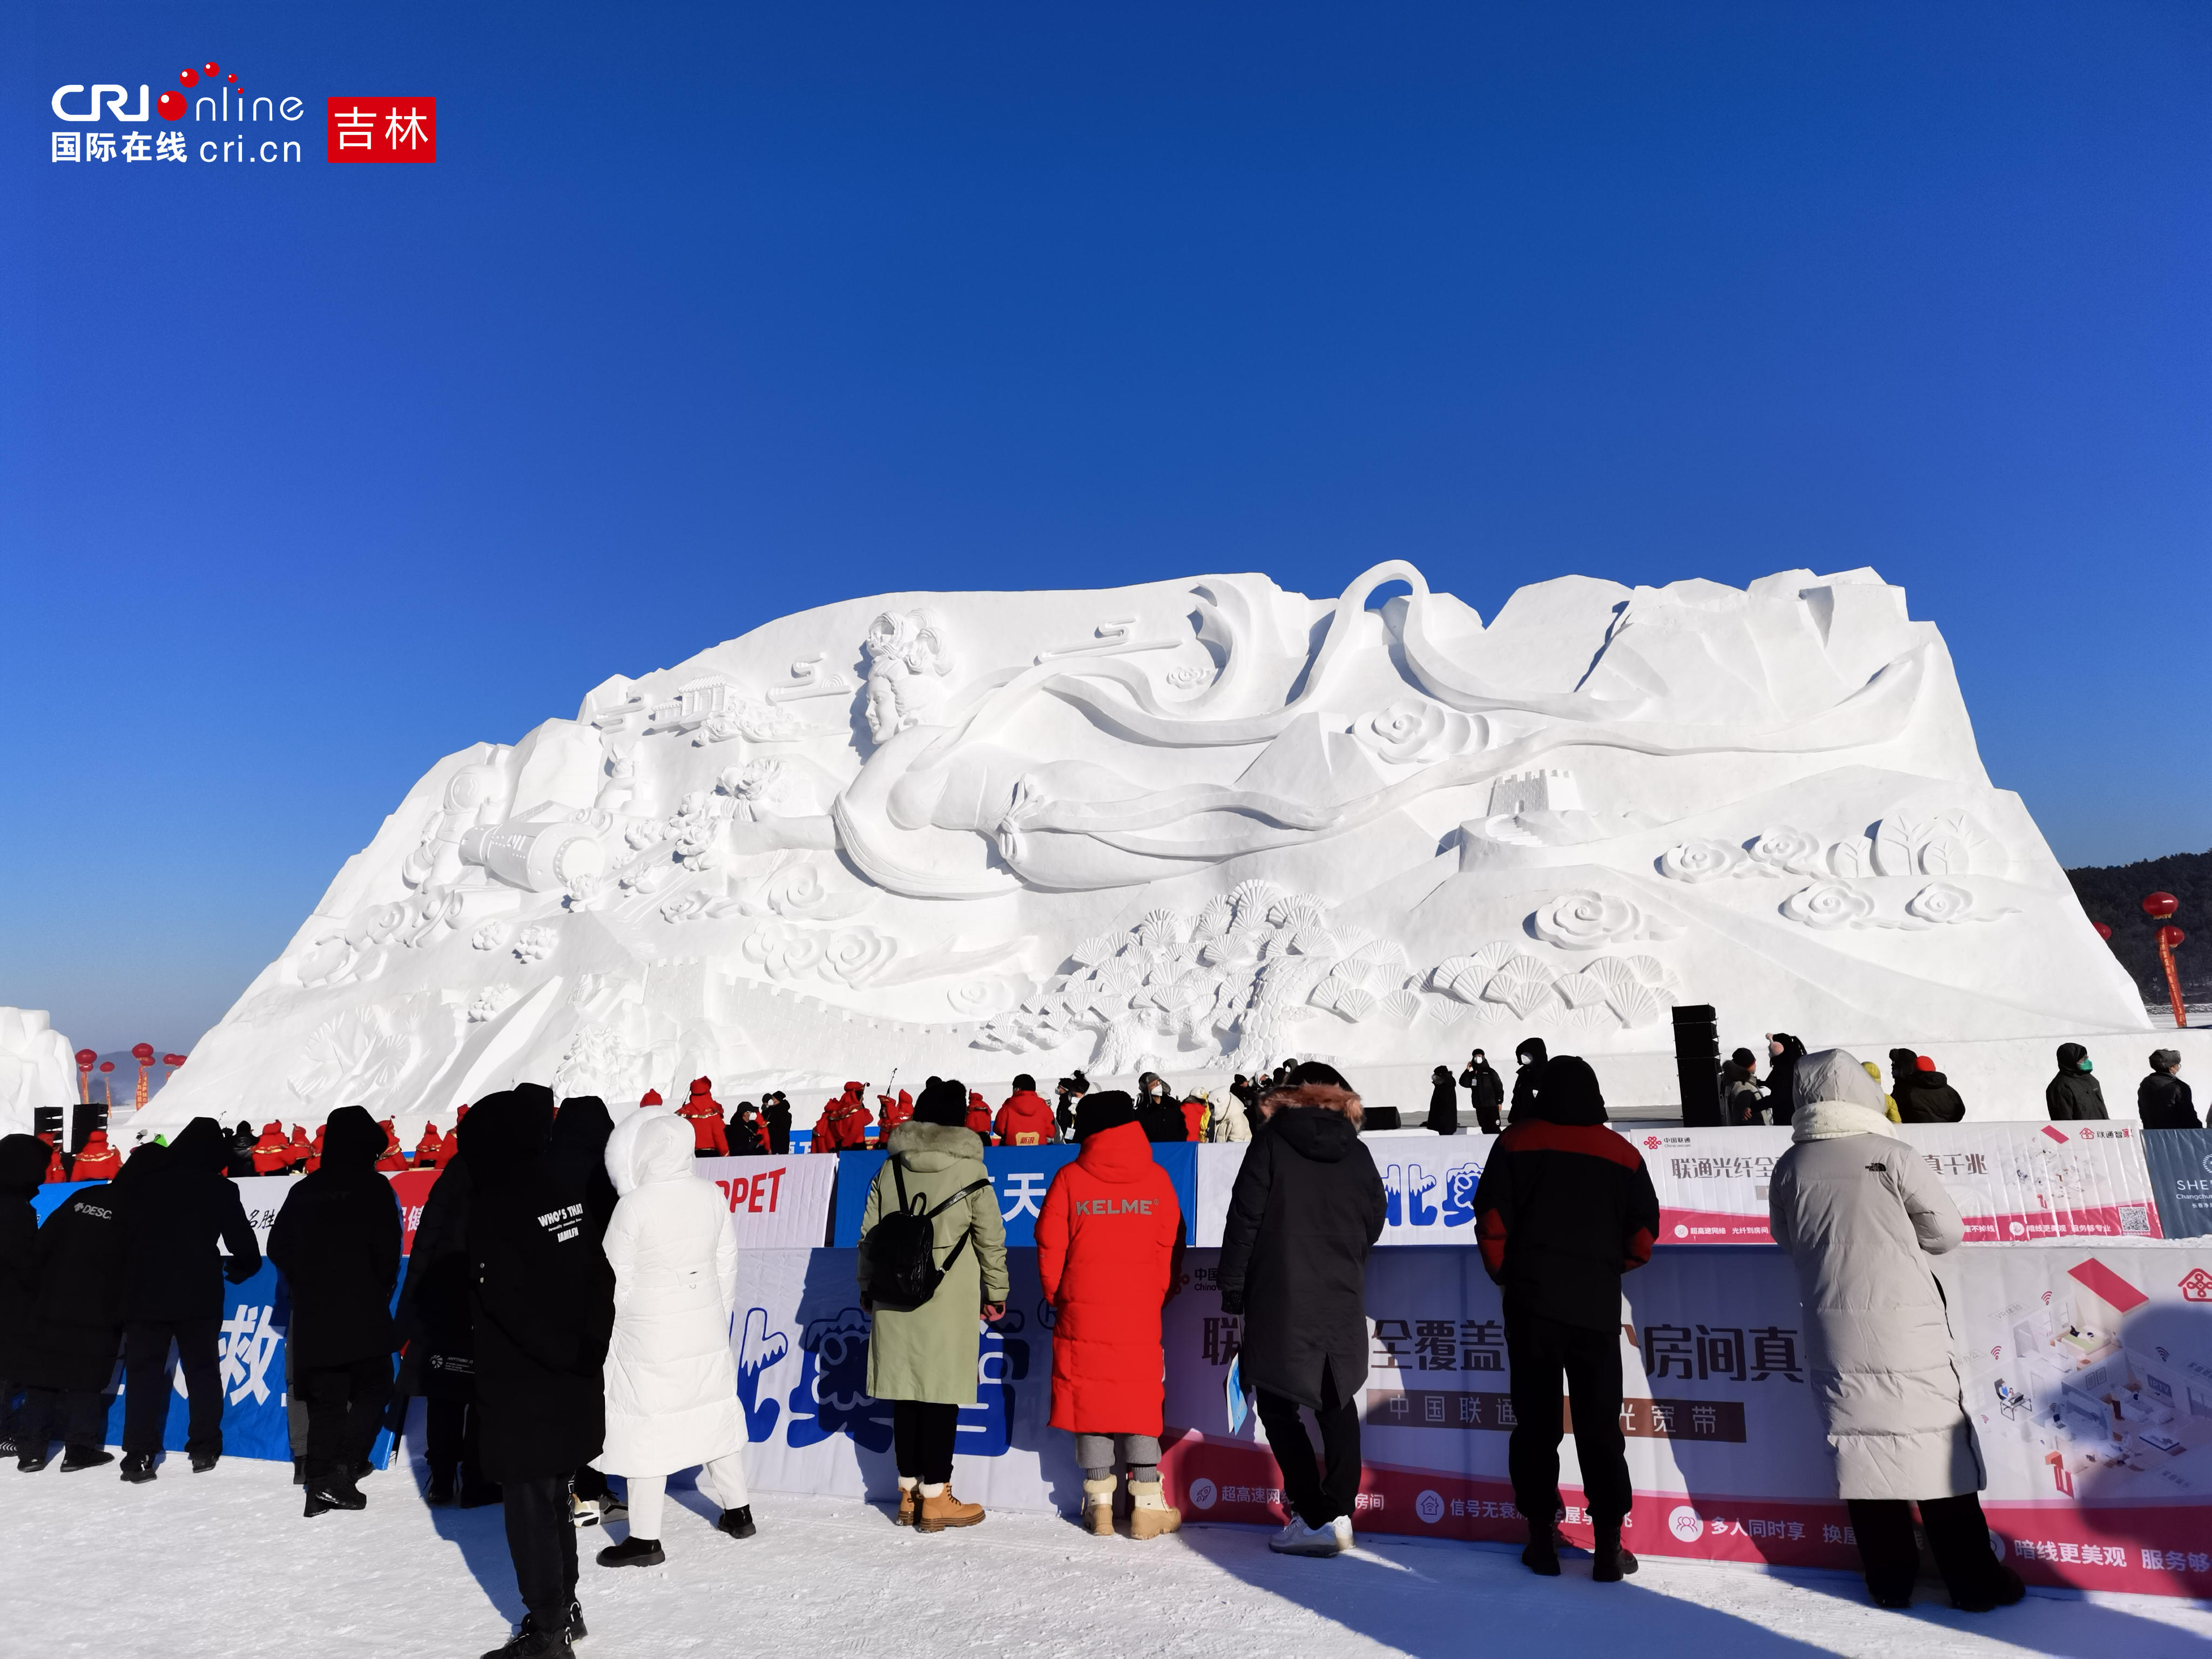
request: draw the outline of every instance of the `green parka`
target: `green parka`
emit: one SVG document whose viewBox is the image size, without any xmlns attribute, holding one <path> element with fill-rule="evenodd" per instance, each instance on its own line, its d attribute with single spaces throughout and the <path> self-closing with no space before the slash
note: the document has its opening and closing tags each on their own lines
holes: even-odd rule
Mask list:
<svg viewBox="0 0 2212 1659">
<path fill-rule="evenodd" d="M 873 1310 L 867 1391 L 876 1398 L 969 1405 L 976 1402 L 980 1310 L 987 1304 L 1003 1303 L 1008 1293 L 1004 1223 L 983 1163 L 981 1139 L 971 1130 L 908 1120 L 895 1127 L 888 1139 L 889 1158 L 878 1173 L 866 1203 L 858 1260 L 858 1278 L 864 1289 L 870 1277 L 870 1239 L 879 1217 L 898 1206 L 894 1163 L 903 1174 L 907 1199 L 926 1194 L 925 1212 L 977 1180 L 986 1182 L 981 1188 L 944 1211 L 933 1222 L 934 1250 L 940 1267 L 963 1237 L 969 1240 L 930 1301 L 913 1311 Z"/>
</svg>

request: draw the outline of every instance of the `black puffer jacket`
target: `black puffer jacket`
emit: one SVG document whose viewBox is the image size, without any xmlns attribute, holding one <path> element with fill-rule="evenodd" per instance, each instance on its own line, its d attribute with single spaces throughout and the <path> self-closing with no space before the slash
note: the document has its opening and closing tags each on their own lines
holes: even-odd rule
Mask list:
<svg viewBox="0 0 2212 1659">
<path fill-rule="evenodd" d="M 1276 1097 L 1282 1103 L 1246 1152 L 1232 1190 L 1217 1272 L 1224 1309 L 1245 1315 L 1241 1374 L 1249 1384 L 1310 1407 L 1320 1407 L 1324 1365 L 1340 1399 L 1348 1399 L 1365 1382 L 1369 1349 L 1364 1291 L 1364 1263 L 1385 1223 L 1385 1194 L 1380 1177 L 1354 1124 L 1330 1104 L 1345 1099 L 1344 1091 L 1310 1083 Z"/>
<path fill-rule="evenodd" d="M 2057 1053 L 2058 1073 L 2046 1086 L 2046 1106 L 2051 1121 L 2106 1120 L 2108 1116 L 2100 1083 L 2094 1076 L 2079 1069 L 2081 1061 L 2087 1058 L 2087 1050 L 2081 1044 L 2068 1043 L 2060 1046 Z"/>
<path fill-rule="evenodd" d="M 618 1198 L 605 1166 L 605 1150 L 613 1127 L 610 1113 L 600 1097 L 571 1097 L 562 1103 L 549 1138 L 546 1156 L 548 1165 L 557 1181 L 582 1188 L 590 1231 L 595 1243 L 603 1241 Z"/>
<path fill-rule="evenodd" d="M 544 1155 L 554 1109 L 550 1091 L 527 1086 L 477 1102 L 460 1127 L 460 1141 L 476 1185 L 468 1230 L 477 1401 L 483 1412 L 482 1462 L 487 1477 L 501 1483 L 568 1474 L 599 1455 L 605 1441 L 603 1364 L 613 1325 L 613 1277 L 587 1219 L 585 1188 L 556 1174 Z"/>
<path fill-rule="evenodd" d="M 1948 1084 L 1946 1074 L 1939 1071 L 1915 1071 L 1901 1080 L 1894 1095 L 1901 1122 L 1956 1122 L 1963 1121 L 1966 1114 L 1962 1097 Z"/>
<path fill-rule="evenodd" d="M 2145 1129 L 2194 1128 L 2200 1127 L 2189 1084 L 2163 1071 L 2147 1075 L 2138 1085 L 2138 1115 Z"/>
<path fill-rule="evenodd" d="M 1440 1066 L 1433 1075 L 1431 1103 L 1425 1127 L 1435 1133 L 1449 1135 L 1455 1133 L 1457 1128 L 1458 1087 L 1448 1069 Z"/>
<path fill-rule="evenodd" d="M 1541 1038 L 1524 1039 L 1516 1048 L 1516 1059 L 1518 1066 L 1513 1085 L 1509 1122 L 1516 1122 L 1533 1115 L 1541 1071 L 1548 1058 L 1547 1045 Z"/>
<path fill-rule="evenodd" d="M 35 1345 L 22 1373 L 26 1382 L 60 1390 L 103 1390 L 112 1378 L 120 1340 L 127 1249 L 125 1210 L 134 1183 L 163 1155 L 161 1148 L 137 1148 L 113 1181 L 75 1193 L 50 1214 L 38 1233 L 39 1287 Z"/>
<path fill-rule="evenodd" d="M 0 1380 L 11 1383 L 22 1380 L 33 1343 L 38 1285 L 37 1239 L 39 1227 L 33 1204 L 51 1158 L 51 1149 L 33 1135 L 13 1134 L 0 1139 Z"/>
<path fill-rule="evenodd" d="M 392 1184 L 374 1167 L 386 1144 L 385 1133 L 364 1109 L 349 1105 L 329 1115 L 320 1166 L 290 1188 L 271 1230 L 268 1253 L 289 1284 L 293 1310 L 289 1334 L 297 1370 L 337 1366 L 392 1352 L 397 1345 L 390 1307 L 400 1262 L 403 1226 Z"/>
<path fill-rule="evenodd" d="M 441 1167 L 418 1220 L 397 1314 L 397 1334 L 406 1348 L 397 1391 L 402 1395 L 465 1401 L 474 1398 L 474 1345 L 471 1309 L 468 1231 L 474 1186 L 465 1152 L 458 1150 Z"/>
<path fill-rule="evenodd" d="M 1603 1331 L 1620 1324 L 1620 1275 L 1648 1262 L 1659 1226 L 1659 1206 L 1649 1174 L 1634 1146 L 1606 1127 L 1602 1100 L 1592 1069 L 1577 1056 L 1559 1056 L 1547 1062 L 1540 1086 L 1540 1116 L 1518 1119 L 1502 1133 L 1484 1168 L 1474 1198 L 1477 1242 L 1491 1279 L 1503 1287 L 1506 1302 L 1568 1324 Z"/>
<path fill-rule="evenodd" d="M 225 1176 L 230 1149 L 219 1125 L 212 1118 L 195 1118 L 135 1183 L 125 1215 L 128 1243 L 124 1313 L 126 1320 L 175 1321 L 220 1317 L 224 1312 L 224 1282 L 242 1283 L 259 1270 L 262 1255 L 235 1188 Z M 229 1252 L 227 1261 L 217 1249 L 217 1238 Z"/>
</svg>

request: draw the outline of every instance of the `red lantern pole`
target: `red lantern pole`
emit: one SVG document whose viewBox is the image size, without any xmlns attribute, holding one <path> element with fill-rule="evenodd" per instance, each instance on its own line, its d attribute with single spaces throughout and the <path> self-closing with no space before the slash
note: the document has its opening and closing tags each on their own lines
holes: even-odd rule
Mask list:
<svg viewBox="0 0 2212 1659">
<path fill-rule="evenodd" d="M 134 1046 L 131 1052 L 139 1066 L 133 1108 L 143 1110 L 149 1097 L 148 1074 L 155 1058 L 155 1051 L 149 1043 L 141 1042 Z"/>
<path fill-rule="evenodd" d="M 2171 1004 L 2177 1028 L 2186 1028 L 2187 1022 L 2173 952 L 2187 938 L 2182 928 L 2170 924 L 2160 927 L 2157 933 L 2161 961 L 2168 984 Z M 2145 915 L 2163 922 L 2178 910 L 2178 900 L 2173 895 L 2161 891 L 2147 896 L 2141 903 Z"/>
<path fill-rule="evenodd" d="M 113 1061 L 100 1061 L 98 1068 L 102 1075 L 103 1092 L 106 1103 L 112 1112 L 112 1089 L 110 1085 L 110 1077 L 114 1068 Z"/>
<path fill-rule="evenodd" d="M 89 1104 L 89 1076 L 98 1059 L 96 1052 L 88 1048 L 76 1050 L 75 1056 L 80 1083 L 80 1104 Z"/>
</svg>

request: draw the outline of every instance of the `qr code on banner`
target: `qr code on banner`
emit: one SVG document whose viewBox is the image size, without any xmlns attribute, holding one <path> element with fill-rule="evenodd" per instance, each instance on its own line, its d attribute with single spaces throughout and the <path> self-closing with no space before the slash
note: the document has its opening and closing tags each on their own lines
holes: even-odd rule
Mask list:
<svg viewBox="0 0 2212 1659">
<path fill-rule="evenodd" d="M 2148 1205 L 2141 1203 L 2122 1204 L 2118 1206 L 2120 1233 L 2124 1235 L 2148 1236 L 2150 1231 Z"/>
</svg>

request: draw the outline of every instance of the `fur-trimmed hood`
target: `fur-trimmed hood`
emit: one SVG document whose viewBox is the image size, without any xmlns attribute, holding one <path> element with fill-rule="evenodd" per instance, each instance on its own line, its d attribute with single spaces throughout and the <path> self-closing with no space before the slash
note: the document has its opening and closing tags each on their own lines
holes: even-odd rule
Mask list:
<svg viewBox="0 0 2212 1659">
<path fill-rule="evenodd" d="M 969 1129 L 928 1122 L 915 1117 L 895 1127 L 884 1148 L 910 1172 L 927 1175 L 941 1171 L 954 1163 L 963 1160 L 981 1162 L 984 1147 L 980 1135 Z"/>
</svg>

